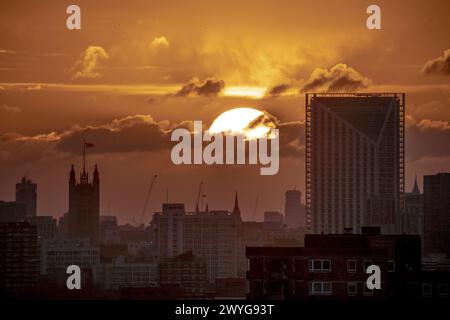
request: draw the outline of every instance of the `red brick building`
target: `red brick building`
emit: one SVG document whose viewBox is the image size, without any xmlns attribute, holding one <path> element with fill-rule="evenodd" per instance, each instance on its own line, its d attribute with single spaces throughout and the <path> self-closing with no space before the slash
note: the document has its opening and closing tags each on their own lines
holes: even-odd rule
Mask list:
<svg viewBox="0 0 450 320">
<path fill-rule="evenodd" d="M 329 299 L 383 299 L 407 295 L 408 290 L 420 273 L 421 267 L 421 245 L 419 236 L 399 235 L 380 235 L 372 229 L 367 229 L 365 234 L 317 235 L 305 235 L 305 247 L 287 247 L 283 248 L 269 247 L 248 247 L 246 253 L 249 260 L 249 270 L 247 274 L 249 288 L 248 299 L 297 299 L 306 300 Z M 365 271 L 369 265 L 376 265 L 380 267 L 381 275 L 381 290 L 369 290 L 365 284 L 369 275 Z"/>
</svg>

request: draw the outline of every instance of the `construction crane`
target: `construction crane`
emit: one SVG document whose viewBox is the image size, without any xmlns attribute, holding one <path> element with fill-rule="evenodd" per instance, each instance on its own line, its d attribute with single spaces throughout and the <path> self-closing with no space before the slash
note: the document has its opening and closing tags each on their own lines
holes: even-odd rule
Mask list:
<svg viewBox="0 0 450 320">
<path fill-rule="evenodd" d="M 196 202 L 196 211 L 198 212 L 202 210 L 202 198 L 206 197 L 205 196 L 203 193 L 203 186 L 204 184 L 202 180 L 199 185 L 197 197 Z M 200 204 L 200 208 L 199 206 Z"/>
<path fill-rule="evenodd" d="M 147 195 L 142 212 L 141 217 L 141 225 L 144 225 L 144 217 L 148 204 L 152 191 L 153 187 L 156 182 L 158 175 L 155 174 L 152 179 Z"/>
</svg>

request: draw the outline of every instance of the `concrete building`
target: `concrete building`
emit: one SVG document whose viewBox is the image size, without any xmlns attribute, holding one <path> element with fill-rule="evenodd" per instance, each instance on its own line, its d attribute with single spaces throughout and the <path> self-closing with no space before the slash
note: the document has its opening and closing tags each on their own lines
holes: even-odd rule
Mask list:
<svg viewBox="0 0 450 320">
<path fill-rule="evenodd" d="M 200 298 L 207 292 L 209 287 L 206 263 L 201 259 L 193 255 L 191 251 L 185 253 L 174 257 L 163 259 L 160 263 L 160 283 L 162 287 L 167 286 L 172 286 L 179 287 L 193 299 L 197 294 Z"/>
<path fill-rule="evenodd" d="M 118 256 L 110 263 L 102 263 L 96 266 L 94 270 L 94 279 L 96 287 L 108 290 L 112 289 L 127 288 L 145 288 L 158 286 L 159 282 L 159 275 L 158 262 L 154 261 L 129 261 L 123 256 Z"/>
<path fill-rule="evenodd" d="M 307 224 L 308 230 L 313 233 L 343 233 L 347 227 L 359 232 L 364 225 L 380 226 L 383 233 L 400 233 L 399 216 L 403 209 L 401 198 L 404 192 L 404 115 L 405 109 L 404 94 L 352 94 L 342 93 L 318 94 L 306 94 L 306 190 Z"/>
<path fill-rule="evenodd" d="M 15 201 L 8 202 L 2 201 L 0 201 L 0 223 L 15 222 L 20 222 L 25 220 L 26 218 L 26 205 L 23 203 L 19 203 Z"/>
<path fill-rule="evenodd" d="M 153 234 L 156 253 L 163 257 L 173 257 L 190 250 L 197 257 L 202 259 L 207 265 L 208 276 L 211 282 L 216 278 L 233 278 L 244 275 L 239 266 L 239 254 L 243 255 L 239 236 L 241 219 L 239 213 L 239 207 L 235 204 L 234 212 L 222 211 L 211 211 L 186 213 L 183 204 L 163 204 L 163 211 L 159 213 L 154 214 L 151 224 Z"/>
<path fill-rule="evenodd" d="M 94 267 L 100 263 L 100 251 L 99 247 L 91 245 L 90 241 L 87 239 L 47 239 L 42 242 L 41 247 L 41 274 L 59 274 L 64 273 L 69 265 L 78 265 L 82 270 L 85 269 L 93 270 Z"/>
<path fill-rule="evenodd" d="M 31 217 L 27 219 L 32 225 L 36 226 L 37 230 L 38 240 L 40 243 L 42 240 L 49 239 L 56 237 L 57 233 L 57 226 L 56 219 L 55 219 L 51 216 L 34 216 L 36 217 Z"/>
<path fill-rule="evenodd" d="M 450 258 L 450 173 L 439 173 L 434 175 L 428 175 L 424 176 L 424 250 L 425 255 L 434 254 L 443 254 Z"/>
<path fill-rule="evenodd" d="M 39 274 L 39 254 L 37 240 L 37 232 L 36 227 L 25 221 L 26 222 L 0 223 L 0 295 L 24 297 L 31 293 L 36 286 Z"/>
<path fill-rule="evenodd" d="M 26 217 L 35 217 L 37 214 L 37 184 L 32 182 L 32 180 L 27 178 L 24 176 L 19 183 L 16 184 L 15 195 L 16 202 L 20 203 L 24 203 L 26 206 Z"/>
</svg>

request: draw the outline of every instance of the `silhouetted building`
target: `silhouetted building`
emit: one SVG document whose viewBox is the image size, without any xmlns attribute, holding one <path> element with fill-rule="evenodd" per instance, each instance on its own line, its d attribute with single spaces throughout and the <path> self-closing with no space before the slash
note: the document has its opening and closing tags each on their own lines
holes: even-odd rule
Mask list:
<svg viewBox="0 0 450 320">
<path fill-rule="evenodd" d="M 160 263 L 159 269 L 160 271 L 160 282 L 161 286 L 177 286 L 179 287 L 192 298 L 196 297 L 201 297 L 208 292 L 208 277 L 206 269 L 207 267 L 205 262 L 201 259 L 193 255 L 191 251 L 190 251 L 174 257 L 163 259 Z"/>
<path fill-rule="evenodd" d="M 186 213 L 183 204 L 163 204 L 163 211 L 159 213 L 155 213 L 151 222 L 152 231 L 154 235 L 155 252 L 161 257 L 173 257 L 190 250 L 197 257 L 201 258 L 206 262 L 209 280 L 212 282 L 217 278 L 230 278 L 243 277 L 243 272 L 239 266 L 239 256 L 244 254 L 240 248 L 241 243 L 239 238 L 241 219 L 239 215 L 239 209 L 236 196 L 234 210 L 231 212 L 224 210 L 215 210 L 202 212 Z"/>
<path fill-rule="evenodd" d="M 102 243 L 119 243 L 120 241 L 119 231 L 118 227 L 117 218 L 116 216 L 100 216 L 100 239 Z"/>
<path fill-rule="evenodd" d="M 249 270 L 247 274 L 247 279 L 249 283 L 249 299 L 298 299 L 305 300 L 328 299 L 338 300 L 343 299 L 382 299 L 407 296 L 410 289 L 417 288 L 417 279 L 421 269 L 420 237 L 409 235 L 379 235 L 379 231 L 369 229 L 362 234 L 306 235 L 305 240 L 305 247 L 291 247 L 279 248 L 271 247 L 247 248 L 247 256 L 249 260 Z M 381 277 L 381 290 L 369 290 L 366 285 L 367 275 L 364 271 L 371 265 L 376 265 L 380 267 Z"/>
<path fill-rule="evenodd" d="M 3 223 L 12 222 L 17 222 L 24 221 L 26 218 L 26 205 L 23 203 L 19 203 L 15 201 L 8 202 L 2 201 L 0 201 L 0 222 L 5 222 Z"/>
<path fill-rule="evenodd" d="M 41 247 L 41 274 L 64 275 L 68 266 L 73 265 L 78 265 L 83 270 L 89 269 L 88 270 L 92 271 L 94 267 L 100 263 L 100 248 L 92 245 L 87 239 L 47 239 L 42 242 Z"/>
<path fill-rule="evenodd" d="M 423 219 L 424 221 L 423 212 L 423 196 L 420 192 L 417 182 L 417 177 L 416 177 L 414 186 L 411 192 L 405 194 L 405 208 L 403 220 L 403 232 L 407 234 L 416 234 L 420 235 L 423 240 Z"/>
<path fill-rule="evenodd" d="M 24 297 L 32 291 L 36 286 L 39 274 L 39 256 L 37 240 L 37 232 L 36 227 L 27 222 L 17 222 L 13 223 L 0 223 L 0 295 L 3 294 L 10 296 Z"/>
<path fill-rule="evenodd" d="M 301 202 L 301 192 L 298 190 L 288 190 L 285 194 L 285 224 L 290 228 L 297 228 L 300 226 L 305 225 L 305 209 Z"/>
<path fill-rule="evenodd" d="M 138 261 L 128 260 L 123 256 L 118 256 L 109 263 L 101 263 L 95 267 L 94 277 L 97 288 L 111 290 L 109 289 L 130 288 L 136 288 L 157 287 L 159 283 L 159 274 L 158 263 L 155 261 Z"/>
<path fill-rule="evenodd" d="M 100 186 L 99 173 L 96 165 L 93 175 L 93 180 L 91 184 L 88 178 L 88 174 L 84 169 L 80 176 L 80 181 L 77 183 L 75 176 L 75 171 L 73 165 L 72 166 L 69 182 L 69 237 L 74 238 L 89 238 L 94 243 L 98 242 L 99 234 L 99 198 Z"/>
<path fill-rule="evenodd" d="M 343 93 L 317 94 L 306 94 L 306 190 L 307 224 L 311 233 L 343 233 L 346 227 L 358 231 L 364 225 L 380 226 L 383 233 L 400 233 L 399 216 L 403 209 L 401 198 L 404 192 L 404 94 L 351 94 Z"/>
<path fill-rule="evenodd" d="M 428 175 L 424 176 L 424 254 L 444 254 L 450 257 L 450 173 L 439 173 L 435 175 Z"/>
<path fill-rule="evenodd" d="M 42 241 L 42 240 L 54 238 L 56 236 L 57 228 L 56 219 L 55 219 L 51 216 L 37 216 L 26 219 L 37 228 L 38 242 Z"/>
<path fill-rule="evenodd" d="M 283 216 L 281 213 L 274 211 L 268 211 L 264 213 L 264 229 L 268 231 L 278 231 L 282 229 L 283 227 Z"/>
<path fill-rule="evenodd" d="M 37 184 L 33 183 L 31 179 L 27 179 L 24 175 L 19 183 L 16 184 L 15 196 L 16 202 L 23 203 L 26 205 L 26 217 L 35 217 L 37 214 Z"/>
<path fill-rule="evenodd" d="M 57 232 L 58 237 L 63 238 L 67 238 L 69 235 L 69 213 L 67 212 L 60 217 L 58 221 Z"/>
</svg>

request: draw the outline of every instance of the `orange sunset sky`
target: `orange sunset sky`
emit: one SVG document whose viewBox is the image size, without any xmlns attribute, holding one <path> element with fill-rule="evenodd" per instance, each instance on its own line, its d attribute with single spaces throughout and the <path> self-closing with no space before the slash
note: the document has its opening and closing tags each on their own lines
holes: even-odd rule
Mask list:
<svg viewBox="0 0 450 320">
<path fill-rule="evenodd" d="M 405 92 L 407 113 L 406 186 L 410 190 L 416 173 L 420 176 L 450 170 L 450 35 L 450 1 L 374 1 L 382 11 L 382 30 L 367 30 L 366 23 L 368 1 L 191 1 L 16 1 L 2 0 L 0 6 L 0 200 L 14 200 L 14 184 L 26 173 L 38 184 L 38 215 L 61 216 L 68 208 L 68 175 L 72 162 L 78 174 L 82 165 L 82 138 L 95 144 L 89 151 L 88 168 L 91 173 L 94 163 L 98 163 L 101 180 L 101 214 L 115 214 L 125 223 L 140 215 L 152 176 L 158 173 L 159 181 L 154 190 L 146 219 L 150 219 L 150 212 L 159 211 L 169 189 L 169 201 L 184 202 L 189 210 L 193 210 L 199 182 L 204 181 L 209 207 L 213 209 L 232 209 L 234 190 L 238 191 L 244 219 L 262 219 L 263 211 L 274 210 L 283 211 L 284 191 L 295 186 L 304 192 L 304 92 Z M 259 176 L 259 166 L 174 166 L 170 159 L 170 129 L 201 119 L 207 127 L 222 112 L 236 107 L 249 107 L 262 110 L 274 116 L 280 125 L 281 142 L 280 169 L 276 176 Z M 81 7 L 81 30 L 67 30 L 66 25 L 66 8 L 71 3 Z M 252 211 L 257 196 L 259 201 L 255 216 Z"/>
</svg>

